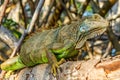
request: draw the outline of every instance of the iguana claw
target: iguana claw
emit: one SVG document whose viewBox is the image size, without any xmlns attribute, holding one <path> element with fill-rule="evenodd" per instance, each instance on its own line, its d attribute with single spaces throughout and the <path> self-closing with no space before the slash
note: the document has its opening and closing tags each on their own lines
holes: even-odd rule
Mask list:
<svg viewBox="0 0 120 80">
<path fill-rule="evenodd" d="M 59 62 L 54 62 L 51 67 L 51 72 L 53 75 L 54 76 L 58 75 L 57 74 L 57 70 L 61 64 L 65 62 L 66 61 L 63 57 Z"/>
<path fill-rule="evenodd" d="M 57 63 L 53 63 L 51 67 L 51 74 L 52 72 L 53 76 L 56 76 L 57 74 L 57 68 L 59 68 L 59 65 Z"/>
</svg>

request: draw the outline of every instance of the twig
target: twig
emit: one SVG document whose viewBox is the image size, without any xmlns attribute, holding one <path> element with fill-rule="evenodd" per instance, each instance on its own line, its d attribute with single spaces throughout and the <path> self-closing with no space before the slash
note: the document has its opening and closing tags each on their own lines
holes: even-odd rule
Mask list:
<svg viewBox="0 0 120 80">
<path fill-rule="evenodd" d="M 62 0 L 59 0 L 62 6 L 65 10 L 65 11 L 67 14 L 70 20 L 73 20 L 73 17 L 70 12 L 66 7 Z"/>
<path fill-rule="evenodd" d="M 7 5 L 9 2 L 9 0 L 4 0 L 4 2 L 2 6 L 2 10 L 0 12 L 0 24 L 1 26 L 2 19 L 4 16 L 6 9 Z"/>
<path fill-rule="evenodd" d="M 120 14 L 116 14 L 118 15 L 110 16 L 112 17 L 108 18 L 109 21 L 116 20 L 118 18 L 120 18 Z"/>
<path fill-rule="evenodd" d="M 55 3 L 55 0 L 52 0 L 52 1 L 48 10 L 47 9 L 47 14 L 45 16 L 39 24 L 39 29 L 43 23 L 46 23 L 51 11 L 51 10 L 53 7 Z"/>
<path fill-rule="evenodd" d="M 32 20 L 27 30 L 27 32 L 28 34 L 32 32 L 33 28 L 34 25 L 39 13 L 40 13 L 40 12 L 45 0 L 40 0 L 36 9 L 32 18 Z"/>
<path fill-rule="evenodd" d="M 110 53 L 110 52 L 112 48 L 112 43 L 110 41 L 108 44 L 107 50 L 106 48 L 105 54 L 101 57 L 104 58 Z"/>
<path fill-rule="evenodd" d="M 14 56 L 19 49 L 22 43 L 22 42 L 26 36 L 27 34 L 26 29 L 23 34 L 17 44 L 13 51 L 13 52 L 10 56 L 10 58 L 14 57 Z"/>
<path fill-rule="evenodd" d="M 50 26 L 54 27 L 58 20 L 59 18 L 60 20 L 60 16 L 63 11 L 63 8 L 59 1 L 60 0 L 54 0 L 56 1 L 55 8 L 53 11 L 54 12 L 50 14 L 46 24 L 41 25 L 49 28 L 52 27 Z M 69 1 L 64 2 L 67 3 Z"/>
<path fill-rule="evenodd" d="M 80 10 L 78 10 L 78 13 L 81 18 L 86 9 L 90 1 L 91 0 L 85 0 L 84 4 L 83 2 L 81 9 L 80 7 Z"/>
<path fill-rule="evenodd" d="M 120 45 L 117 38 L 114 34 L 110 26 L 107 30 L 107 32 L 109 39 L 111 42 L 113 46 L 116 50 L 117 52 L 120 51 Z"/>
<path fill-rule="evenodd" d="M 75 0 L 71 0 L 71 4 L 74 6 L 75 10 L 77 10 L 77 6 L 76 5 Z"/>
<path fill-rule="evenodd" d="M 33 0 L 27 0 L 29 4 L 31 10 L 32 16 L 35 10 L 35 6 Z"/>
<path fill-rule="evenodd" d="M 92 51 L 90 49 L 89 44 L 86 40 L 85 45 L 85 46 L 87 50 L 88 54 L 91 60 L 92 59 L 93 59 Z"/>
<path fill-rule="evenodd" d="M 26 29 L 27 25 L 27 19 L 26 21 L 27 18 L 25 12 L 24 7 L 22 3 L 22 0 L 19 0 L 22 11 L 23 18 L 24 22 L 25 25 L 24 25 Z"/>
<path fill-rule="evenodd" d="M 17 44 L 17 40 L 18 41 L 10 31 L 2 26 L 0 26 L 0 39 L 4 41 L 10 48 L 14 49 L 15 48 L 15 44 Z"/>
<path fill-rule="evenodd" d="M 98 3 L 93 0 L 91 0 L 90 4 L 92 8 L 94 13 L 100 12 L 99 11 L 100 9 L 99 4 L 96 4 Z"/>
<path fill-rule="evenodd" d="M 110 41 L 108 40 L 105 41 L 99 42 L 100 43 L 95 43 L 95 44 L 90 46 L 90 47 L 102 45 L 100 44 L 106 44 Z"/>
<path fill-rule="evenodd" d="M 75 14 L 77 14 L 78 10 L 77 12 L 77 7 L 75 1 L 76 0 L 70 0 L 70 8 L 69 6 L 70 12 L 71 12 Z"/>
</svg>

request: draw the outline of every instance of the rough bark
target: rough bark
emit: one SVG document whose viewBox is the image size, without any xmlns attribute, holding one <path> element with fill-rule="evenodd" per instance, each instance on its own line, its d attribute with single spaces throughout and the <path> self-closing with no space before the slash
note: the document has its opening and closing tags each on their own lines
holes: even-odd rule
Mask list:
<svg viewBox="0 0 120 80">
<path fill-rule="evenodd" d="M 13 49 L 15 46 L 15 45 L 17 42 L 18 41 L 12 33 L 8 30 L 2 26 L 0 26 L 0 39 L 4 41 L 4 42 L 8 44 L 9 47 Z"/>
<path fill-rule="evenodd" d="M 62 64 L 58 70 L 58 74 L 56 78 L 52 76 L 52 74 L 50 72 L 50 65 L 46 64 L 37 65 L 37 66 L 29 68 L 25 68 L 19 71 L 15 74 L 10 76 L 9 80 L 94 80 L 92 79 L 97 80 L 113 80 L 117 79 L 119 80 L 120 78 L 120 56 L 115 56 L 117 57 L 110 57 L 105 59 L 99 60 L 101 59 L 93 59 L 86 61 L 70 61 L 63 64 Z"/>
</svg>

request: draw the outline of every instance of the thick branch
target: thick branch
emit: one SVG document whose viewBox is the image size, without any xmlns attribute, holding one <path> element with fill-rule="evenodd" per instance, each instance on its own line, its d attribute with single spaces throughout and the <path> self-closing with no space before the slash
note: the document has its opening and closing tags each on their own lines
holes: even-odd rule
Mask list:
<svg viewBox="0 0 120 80">
<path fill-rule="evenodd" d="M 7 44 L 8 44 L 9 47 L 13 49 L 15 48 L 15 45 L 17 42 L 18 41 L 10 31 L 2 26 L 0 28 L 0 39 L 2 40 Z"/>
</svg>

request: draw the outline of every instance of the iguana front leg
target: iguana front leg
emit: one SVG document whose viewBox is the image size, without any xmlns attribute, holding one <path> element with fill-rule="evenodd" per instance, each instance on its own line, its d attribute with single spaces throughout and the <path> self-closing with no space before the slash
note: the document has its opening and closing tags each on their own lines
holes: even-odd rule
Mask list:
<svg viewBox="0 0 120 80">
<path fill-rule="evenodd" d="M 74 44 L 71 40 L 67 40 L 63 43 L 54 43 L 48 46 L 50 47 L 46 49 L 47 53 L 46 51 L 47 54 L 49 63 L 52 65 L 51 71 L 55 77 L 57 73 L 56 74 L 57 71 L 56 70 L 59 66 L 60 65 L 65 62 L 65 59 L 63 58 L 69 58 L 77 54 L 78 52 L 78 50 L 75 50 L 75 48 Z M 60 61 L 57 61 L 58 60 Z"/>
<path fill-rule="evenodd" d="M 76 50 L 75 47 L 75 42 L 70 39 L 66 39 L 63 44 L 62 42 L 61 45 L 59 42 L 59 48 L 57 44 L 55 44 L 53 45 L 52 52 L 56 55 L 57 59 L 65 58 L 69 58 L 73 57 L 78 54 L 79 50 Z M 57 45 L 57 49 L 55 46 Z"/>
<path fill-rule="evenodd" d="M 53 47 L 55 47 L 56 46 L 57 49 L 59 48 L 60 49 L 61 48 L 61 44 L 60 43 L 54 43 L 48 46 L 47 48 L 45 48 L 46 54 L 47 55 L 48 62 L 51 65 L 51 72 L 55 76 L 57 75 L 57 70 L 59 68 L 59 65 L 60 65 L 65 62 L 65 59 L 63 58 L 60 61 L 58 61 L 55 55 L 52 50 L 53 50 Z M 52 47 L 52 46 L 54 46 Z M 52 49 L 51 49 L 52 48 Z"/>
<path fill-rule="evenodd" d="M 63 58 L 59 61 L 57 61 L 57 59 L 55 55 L 49 50 L 46 50 L 46 53 L 48 58 L 48 62 L 51 66 L 51 72 L 55 77 L 57 74 L 57 69 L 60 67 L 58 66 L 65 62 L 65 59 Z"/>
</svg>

